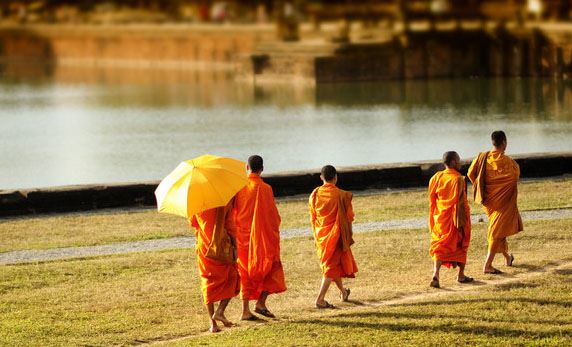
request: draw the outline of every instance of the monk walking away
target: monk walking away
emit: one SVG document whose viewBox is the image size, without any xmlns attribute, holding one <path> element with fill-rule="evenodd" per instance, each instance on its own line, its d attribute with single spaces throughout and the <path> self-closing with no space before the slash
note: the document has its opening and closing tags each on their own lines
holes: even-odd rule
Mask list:
<svg viewBox="0 0 572 347">
<path fill-rule="evenodd" d="M 239 277 L 236 262 L 236 254 L 231 215 L 232 201 L 225 207 L 220 207 L 204 211 L 195 215 L 190 218 L 190 223 L 195 229 L 197 262 L 199 271 L 204 302 L 207 307 L 211 326 L 209 330 L 214 333 L 220 331 L 216 321 L 222 322 L 225 327 L 229 327 L 233 325 L 225 316 L 225 310 L 231 298 L 237 295 L 239 291 Z M 215 312 L 215 305 L 218 301 L 219 304 Z"/>
<path fill-rule="evenodd" d="M 464 272 L 467 259 L 467 252 L 470 244 L 471 232 L 470 210 L 467 199 L 465 177 L 459 173 L 461 165 L 460 157 L 455 151 L 444 152 L 443 159 L 445 170 L 437 172 L 431 179 L 429 183 L 429 225 L 431 236 L 431 240 L 429 253 L 434 262 L 434 271 L 430 287 L 440 288 L 439 275 L 441 266 L 452 268 L 458 267 L 457 282 L 462 283 L 468 283 L 473 282 L 473 278 L 466 276 Z"/>
<path fill-rule="evenodd" d="M 483 271 L 490 274 L 498 274 L 503 273 L 492 266 L 496 253 L 502 253 L 507 266 L 512 266 L 514 259 L 513 255 L 509 254 L 507 238 L 523 230 L 522 220 L 517 205 L 517 185 L 520 174 L 519 166 L 514 160 L 505 154 L 507 143 L 506 134 L 502 131 L 494 131 L 491 136 L 493 150 L 480 153 L 473 161 L 468 171 L 468 176 L 472 183 L 475 202 L 482 204 L 483 208 L 489 219 L 487 238 L 488 242 L 488 252 Z"/>
<path fill-rule="evenodd" d="M 337 178 L 336 168 L 328 164 L 321 169 L 321 178 L 323 185 L 315 189 L 310 196 L 309 203 L 312 229 L 323 276 L 319 293 L 315 302 L 316 308 L 336 308 L 325 300 L 325 296 L 333 280 L 340 291 L 340 301 L 347 301 L 350 294 L 350 289 L 343 286 L 342 277 L 353 278 L 358 269 L 350 247 L 354 242 L 352 236 L 352 223 L 354 219 L 352 204 L 352 193 L 336 188 Z"/>
<path fill-rule="evenodd" d="M 281 221 L 275 202 L 272 188 L 262 180 L 261 175 L 263 168 L 263 158 L 257 155 L 252 155 L 248 160 L 247 168 L 249 172 L 248 184 L 236 195 L 233 212 L 233 218 L 236 229 L 236 235 L 241 289 L 240 294 L 243 304 L 243 309 L 241 320 L 259 320 L 250 310 L 249 301 L 256 300 L 254 312 L 270 318 L 275 318 L 274 314 L 267 308 L 266 302 L 268 295 L 284 292 L 286 288 L 284 273 L 280 257 L 280 235 L 279 228 Z"/>
</svg>

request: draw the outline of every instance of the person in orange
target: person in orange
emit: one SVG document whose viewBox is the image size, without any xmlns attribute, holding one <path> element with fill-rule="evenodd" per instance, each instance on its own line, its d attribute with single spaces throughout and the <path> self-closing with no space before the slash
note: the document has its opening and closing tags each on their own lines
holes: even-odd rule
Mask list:
<svg viewBox="0 0 572 347">
<path fill-rule="evenodd" d="M 352 205 L 352 193 L 336 188 L 337 178 L 336 169 L 330 165 L 322 167 L 321 176 L 323 184 L 312 192 L 309 199 L 309 205 L 312 229 L 323 276 L 319 294 L 315 302 L 316 308 L 336 308 L 325 300 L 325 296 L 333 280 L 340 291 L 340 297 L 342 301 L 347 301 L 350 294 L 350 289 L 343 286 L 342 277 L 354 278 L 358 268 L 350 248 L 353 243 L 351 223 L 355 220 Z"/>
<path fill-rule="evenodd" d="M 279 213 L 275 203 L 273 191 L 270 185 L 266 184 L 260 176 L 263 170 L 263 159 L 256 154 L 248 158 L 247 168 L 250 172 L 247 185 L 236 195 L 233 211 L 233 218 L 236 229 L 236 236 L 238 256 L 238 265 L 241 287 L 241 298 L 243 302 L 243 309 L 241 320 L 259 320 L 250 310 L 249 301 L 256 300 L 254 312 L 267 317 L 275 318 L 274 314 L 269 311 L 266 305 L 267 295 L 284 292 L 286 288 L 284 273 L 280 257 L 280 233 L 279 228 L 281 221 Z"/>
<path fill-rule="evenodd" d="M 231 298 L 239 294 L 239 277 L 236 262 L 236 255 L 233 226 L 231 217 L 232 201 L 227 206 L 210 209 L 190 217 L 190 224 L 195 230 L 197 262 L 204 302 L 207 308 L 211 325 L 209 330 L 213 333 L 221 331 L 216 322 L 221 321 L 226 328 L 234 325 L 225 316 L 225 310 Z M 220 302 L 215 312 L 215 302 Z"/>
<path fill-rule="evenodd" d="M 515 161 L 504 153 L 507 147 L 507 141 L 506 134 L 502 131 L 494 131 L 491 136 L 493 148 L 491 151 L 480 153 L 472 162 L 467 175 L 473 184 L 474 201 L 481 204 L 489 219 L 488 232 L 488 252 L 483 271 L 490 274 L 499 274 L 503 272 L 492 266 L 496 253 L 502 253 L 507 266 L 513 266 L 514 256 L 508 253 L 507 237 L 514 235 L 523 230 L 522 220 L 517 205 L 517 185 L 520 174 L 519 166 Z"/>
<path fill-rule="evenodd" d="M 459 173 L 461 165 L 460 157 L 455 151 L 444 152 L 443 159 L 445 170 L 437 172 L 429 181 L 429 226 L 431 234 L 431 240 L 429 253 L 434 261 L 434 271 L 430 287 L 439 288 L 439 274 L 441 266 L 459 268 L 457 279 L 458 283 L 470 283 L 474 279 L 464 274 L 471 234 L 470 210 L 467 199 L 465 177 Z"/>
</svg>

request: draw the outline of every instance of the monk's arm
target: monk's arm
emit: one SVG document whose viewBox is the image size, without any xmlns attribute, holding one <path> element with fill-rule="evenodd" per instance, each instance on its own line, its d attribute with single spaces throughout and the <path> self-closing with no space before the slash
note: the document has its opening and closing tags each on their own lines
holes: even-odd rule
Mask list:
<svg viewBox="0 0 572 347">
<path fill-rule="evenodd" d="M 478 155 L 472 162 L 468 170 L 467 175 L 467 176 L 472 183 L 474 184 L 478 174 L 478 171 L 476 167 L 476 163 L 478 160 Z"/>
<path fill-rule="evenodd" d="M 278 225 L 278 227 L 281 223 L 281 219 L 276 203 L 274 196 L 272 187 L 271 186 L 267 186 L 269 187 L 268 200 L 269 201 L 271 206 L 272 212 L 276 221 Z"/>
<path fill-rule="evenodd" d="M 348 192 L 348 197 L 346 200 L 346 208 L 347 218 L 350 223 L 354 221 L 355 215 L 353 209 L 352 202 L 353 194 Z"/>
<path fill-rule="evenodd" d="M 433 216 L 436 208 L 436 201 L 437 197 L 436 192 L 436 182 L 435 177 L 432 177 L 430 181 L 428 190 L 429 206 L 429 225 L 430 231 L 432 231 L 434 227 L 434 220 Z"/>
</svg>

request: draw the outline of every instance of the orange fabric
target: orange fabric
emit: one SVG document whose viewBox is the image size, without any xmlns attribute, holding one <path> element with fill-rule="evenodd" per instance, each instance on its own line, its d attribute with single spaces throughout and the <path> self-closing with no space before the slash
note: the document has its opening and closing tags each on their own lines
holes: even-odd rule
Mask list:
<svg viewBox="0 0 572 347">
<path fill-rule="evenodd" d="M 354 219 L 354 215 L 351 200 L 351 193 L 344 191 L 329 183 L 325 183 L 324 185 L 315 189 L 312 193 L 309 200 L 312 228 L 322 272 L 324 277 L 336 279 L 342 277 L 349 277 L 353 278 L 358 270 L 351 248 L 344 252 L 341 239 L 342 227 L 339 222 L 345 218 L 350 224 Z M 345 209 L 345 216 L 339 216 L 339 213 Z M 344 207 L 340 208 L 341 201 L 344 201 Z M 346 195 L 342 200 L 339 195 Z"/>
<path fill-rule="evenodd" d="M 485 165 L 485 198 L 483 202 L 483 208 L 489 219 L 488 234 L 489 252 L 494 253 L 500 253 L 508 251 L 507 237 L 515 234 L 523 230 L 522 220 L 517 205 L 517 185 L 520 174 L 520 170 L 518 164 L 511 158 L 500 151 L 493 150 L 487 154 Z M 474 160 L 469 169 L 469 177 L 475 177 L 474 171 L 482 169 L 477 164 L 477 159 Z"/>
<path fill-rule="evenodd" d="M 257 300 L 263 291 L 270 294 L 284 292 L 286 288 L 284 273 L 280 257 L 280 235 L 279 228 L 281 220 L 276 206 L 272 189 L 268 184 L 264 183 L 260 176 L 256 174 L 250 174 L 248 184 L 236 196 L 233 212 L 233 218 L 236 228 L 238 259 L 238 268 L 240 273 L 241 291 L 241 299 L 246 300 Z"/>
<path fill-rule="evenodd" d="M 205 304 L 213 303 L 236 296 L 239 291 L 239 278 L 236 263 L 219 261 L 207 256 L 207 254 L 212 247 L 213 235 L 217 227 L 217 210 L 223 212 L 225 227 L 220 229 L 229 233 L 220 239 L 226 238 L 229 242 L 234 242 L 228 238 L 235 234 L 232 225 L 230 215 L 231 203 L 225 207 L 211 209 L 197 214 L 190 218 L 190 223 L 195 229 L 197 263 L 201 280 L 201 288 Z M 234 253 L 234 246 L 232 250 Z"/>
<path fill-rule="evenodd" d="M 437 172 L 431 179 L 429 185 L 429 226 L 431 234 L 431 240 L 429 253 L 433 260 L 438 260 L 442 261 L 444 266 L 451 267 L 459 263 L 466 264 L 467 252 L 470 243 L 471 231 L 470 210 L 467 199 L 465 178 L 457 171 L 453 169 L 445 169 L 447 170 Z"/>
</svg>

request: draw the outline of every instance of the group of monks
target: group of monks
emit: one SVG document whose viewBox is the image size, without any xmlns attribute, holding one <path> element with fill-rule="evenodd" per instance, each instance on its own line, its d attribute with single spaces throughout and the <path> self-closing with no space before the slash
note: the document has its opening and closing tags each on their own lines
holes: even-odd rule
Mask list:
<svg viewBox="0 0 572 347">
<path fill-rule="evenodd" d="M 488 250 L 483 269 L 484 274 L 499 274 L 503 272 L 492 266 L 496 253 L 502 253 L 507 266 L 513 266 L 514 256 L 508 252 L 507 238 L 523 230 L 522 220 L 517 205 L 517 185 L 520 174 L 519 166 L 515 161 L 504 153 L 507 146 L 506 134 L 502 131 L 494 131 L 491 135 L 493 150 L 480 153 L 471 163 L 467 175 L 473 186 L 474 201 L 482 206 L 489 219 L 487 236 Z M 434 262 L 434 274 L 429 286 L 439 288 L 439 271 L 441 266 L 458 268 L 457 282 L 462 283 L 470 283 L 474 279 L 464 274 L 471 233 L 470 209 L 468 203 L 466 178 L 460 174 L 461 160 L 456 152 L 450 151 L 443 154 L 445 170 L 437 172 L 431 179 L 429 185 L 429 226 L 431 234 L 430 254 Z"/>
<path fill-rule="evenodd" d="M 248 160 L 248 184 L 225 206 L 198 213 L 190 218 L 190 224 L 195 228 L 197 260 L 204 302 L 207 307 L 212 332 L 220 332 L 219 321 L 226 327 L 234 326 L 225 316 L 225 310 L 231 298 L 239 294 L 243 303 L 241 320 L 253 321 L 261 319 L 256 314 L 271 318 L 275 317 L 265 303 L 270 294 L 285 292 L 286 287 L 283 267 L 280 258 L 280 217 L 275 202 L 272 188 L 262 180 L 263 158 L 254 154 Z M 310 220 L 323 279 L 314 305 L 320 309 L 335 308 L 324 299 L 332 281 L 337 285 L 341 301 L 347 301 L 351 290 L 343 286 L 342 278 L 353 278 L 358 270 L 351 248 L 353 242 L 352 223 L 354 219 L 352 204 L 352 193 L 337 188 L 337 171 L 332 165 L 322 167 L 320 176 L 323 184 L 312 192 L 309 199 Z M 429 224 L 431 235 L 430 254 L 434 261 L 434 274 L 430 285 L 439 289 L 439 271 L 442 266 L 459 268 L 457 280 L 462 284 L 474 281 L 464 273 L 471 233 L 471 224 L 466 179 L 460 172 L 461 161 L 457 152 L 444 153 L 443 159 L 446 169 L 435 174 L 429 182 L 430 219 Z M 473 184 L 475 201 L 482 204 L 489 218 L 488 237 L 488 253 L 484 268 L 484 273 L 497 274 L 502 272 L 491 265 L 496 253 L 502 253 L 509 267 L 515 258 L 508 251 L 507 237 L 522 231 L 522 222 L 516 205 L 519 168 L 515 161 L 504 154 L 507 144 L 506 135 L 501 130 L 492 133 L 493 150 L 479 154 L 469 168 L 468 177 Z M 250 309 L 249 301 L 255 301 L 254 312 Z"/>
</svg>

